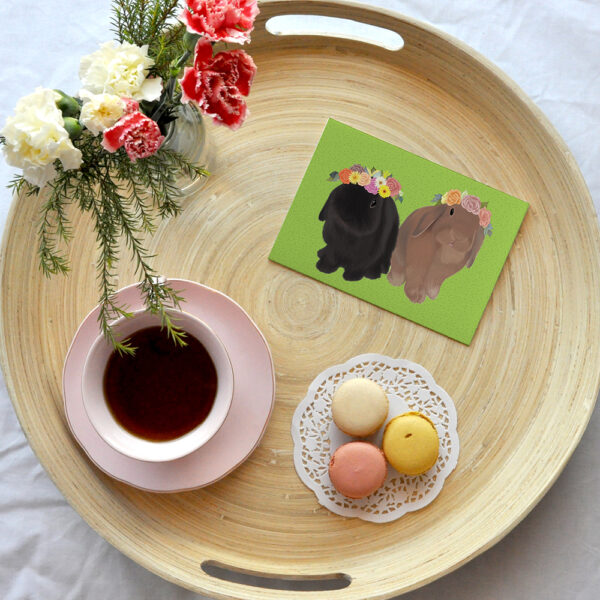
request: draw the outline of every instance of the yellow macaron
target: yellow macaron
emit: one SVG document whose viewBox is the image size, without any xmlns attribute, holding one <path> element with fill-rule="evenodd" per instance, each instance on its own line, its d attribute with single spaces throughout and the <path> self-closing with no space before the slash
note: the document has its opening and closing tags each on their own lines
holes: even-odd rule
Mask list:
<svg viewBox="0 0 600 600">
<path fill-rule="evenodd" d="M 413 476 L 423 474 L 435 465 L 439 452 L 439 439 L 435 426 L 428 417 L 418 412 L 407 412 L 396 417 L 389 421 L 384 431 L 383 442 L 383 452 L 390 465 L 400 473 Z"/>
</svg>

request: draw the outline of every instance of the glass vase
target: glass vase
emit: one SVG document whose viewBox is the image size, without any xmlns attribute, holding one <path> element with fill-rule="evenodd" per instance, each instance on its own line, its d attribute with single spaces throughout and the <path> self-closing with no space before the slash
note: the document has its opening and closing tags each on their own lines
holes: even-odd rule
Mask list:
<svg viewBox="0 0 600 600">
<path fill-rule="evenodd" d="M 169 124 L 163 146 L 181 154 L 189 161 L 210 171 L 211 169 L 212 150 L 202 114 L 193 103 L 179 105 L 177 118 Z M 193 181 L 183 174 L 176 179 L 176 184 L 181 191 L 181 198 L 188 197 L 196 192 L 205 184 L 207 177 L 199 177 Z"/>
</svg>

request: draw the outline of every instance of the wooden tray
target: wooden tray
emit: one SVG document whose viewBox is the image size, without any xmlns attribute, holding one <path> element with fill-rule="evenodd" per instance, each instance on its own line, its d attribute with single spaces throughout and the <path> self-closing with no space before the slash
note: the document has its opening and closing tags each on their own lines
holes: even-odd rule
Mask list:
<svg viewBox="0 0 600 600">
<path fill-rule="evenodd" d="M 1 291 L 2 365 L 15 410 L 36 454 L 66 498 L 96 531 L 131 558 L 169 580 L 215 598 L 276 599 L 298 598 L 300 592 L 269 589 L 281 578 L 304 580 L 325 578 L 324 586 L 349 585 L 344 589 L 309 593 L 310 598 L 345 599 L 387 598 L 419 586 L 456 568 L 499 540 L 524 517 L 554 482 L 578 443 L 592 411 L 599 386 L 600 344 L 600 238 L 591 198 L 572 156 L 545 117 L 505 75 L 462 43 L 430 27 L 385 10 L 335 2 L 264 1 L 250 48 L 259 70 L 249 102 L 252 115 L 239 132 L 213 128 L 218 160 L 213 177 L 196 199 L 188 201 L 183 215 L 161 227 L 151 242 L 160 273 L 199 281 L 228 293 L 248 311 L 270 343 L 276 365 L 278 393 L 273 417 L 261 444 L 246 463 L 219 483 L 198 491 L 169 495 L 145 493 L 110 479 L 91 465 L 68 431 L 62 407 L 61 370 L 67 347 L 80 321 L 96 302 L 94 237 L 88 220 L 73 214 L 77 238 L 70 249 L 74 269 L 68 278 L 43 279 L 35 254 L 38 205 L 30 199 L 15 199 L 4 236 Z M 530 202 L 531 207 L 470 348 L 268 261 L 267 256 L 326 121 L 330 116 Z M 385 526 L 339 517 L 321 508 L 294 472 L 290 428 L 292 414 L 314 376 L 325 367 L 369 351 L 403 357 L 424 365 L 454 398 L 458 412 L 461 458 L 439 497 L 428 507 Z M 396 30 L 406 40 L 404 49 L 394 52 L 352 40 L 329 37 L 274 36 L 264 31 L 267 18 L 286 13 L 320 14 L 348 18 Z M 252 581 L 266 589 L 220 579 L 218 567 L 272 578 Z M 123 262 L 119 273 L 122 286 L 135 280 L 132 267 Z"/>
</svg>

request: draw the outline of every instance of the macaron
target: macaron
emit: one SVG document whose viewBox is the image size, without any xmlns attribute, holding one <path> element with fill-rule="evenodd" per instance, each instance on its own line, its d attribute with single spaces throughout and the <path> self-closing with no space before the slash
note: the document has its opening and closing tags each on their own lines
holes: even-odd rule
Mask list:
<svg viewBox="0 0 600 600">
<path fill-rule="evenodd" d="M 329 467 L 329 475 L 332 483 L 338 492 L 349 498 L 358 499 L 370 495 L 382 486 L 387 476 L 387 464 L 383 452 L 375 445 L 367 442 L 353 441 L 340 446 L 334 453 L 331 459 Z"/>
<path fill-rule="evenodd" d="M 389 402 L 383 389 L 376 383 L 366 378 L 358 377 L 343 382 L 333 395 L 331 408 L 333 421 L 340 430 L 349 435 L 359 437 L 365 437 L 373 433 L 382 426 L 388 416 Z"/>
<path fill-rule="evenodd" d="M 430 419 L 420 412 L 407 412 L 396 417 L 389 421 L 384 431 L 383 442 L 383 451 L 387 460 L 393 468 L 400 473 L 413 476 L 423 474 L 435 465 L 439 452 L 439 440 L 436 428 Z"/>
</svg>

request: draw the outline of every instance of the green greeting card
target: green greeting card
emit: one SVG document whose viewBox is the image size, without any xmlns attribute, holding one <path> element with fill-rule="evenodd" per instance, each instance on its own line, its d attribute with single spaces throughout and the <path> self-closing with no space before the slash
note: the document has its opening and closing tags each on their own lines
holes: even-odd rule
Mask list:
<svg viewBox="0 0 600 600">
<path fill-rule="evenodd" d="M 327 124 L 271 252 L 271 260 L 464 343 L 470 343 L 527 210 L 527 203 L 334 120 L 330 119 Z"/>
</svg>

